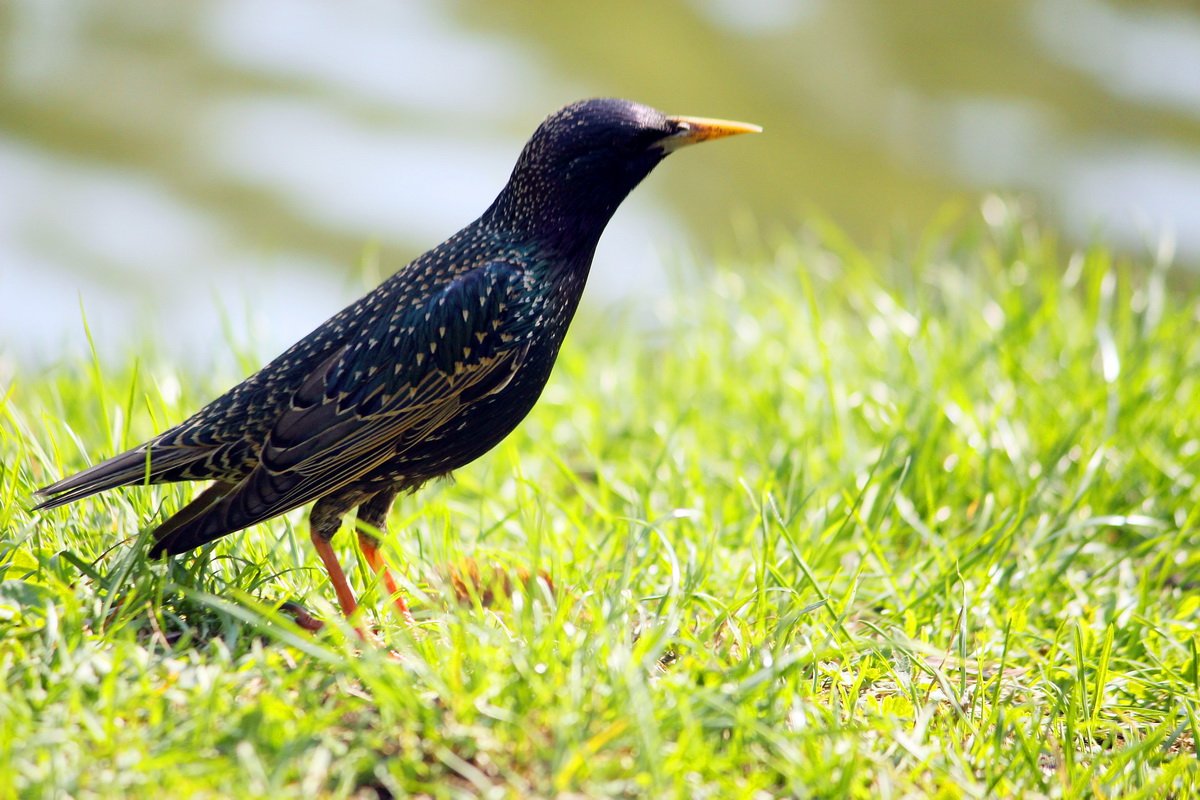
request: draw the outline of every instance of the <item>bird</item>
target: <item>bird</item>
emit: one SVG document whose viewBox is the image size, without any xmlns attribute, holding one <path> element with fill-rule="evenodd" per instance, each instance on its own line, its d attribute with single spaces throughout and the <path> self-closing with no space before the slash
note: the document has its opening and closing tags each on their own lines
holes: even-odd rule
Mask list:
<svg viewBox="0 0 1200 800">
<path fill-rule="evenodd" d="M 567 105 L 544 119 L 524 146 L 505 186 L 481 216 L 389 277 L 371 291 L 327 320 L 261 369 L 178 424 L 142 444 L 35 491 L 41 512 L 117 487 L 187 481 L 212 481 L 209 486 L 152 532 L 151 560 L 179 555 L 312 502 L 309 536 L 332 584 L 342 614 L 353 620 L 358 604 L 331 542 L 345 518 L 355 508 L 360 552 L 386 588 L 399 614 L 411 621 L 410 610 L 379 547 L 395 497 L 478 459 L 507 436 L 533 407 L 547 381 L 582 295 L 600 236 L 623 199 L 669 154 L 686 145 L 762 130 L 758 125 L 717 119 L 668 115 L 648 106 L 616 98 L 594 98 Z"/>
</svg>

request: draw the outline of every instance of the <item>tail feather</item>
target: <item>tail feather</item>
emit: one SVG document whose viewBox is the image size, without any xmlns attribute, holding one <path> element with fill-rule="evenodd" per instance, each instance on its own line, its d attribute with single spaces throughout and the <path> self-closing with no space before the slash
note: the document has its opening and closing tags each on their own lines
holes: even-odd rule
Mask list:
<svg viewBox="0 0 1200 800">
<path fill-rule="evenodd" d="M 240 480 L 218 480 L 154 530 L 154 543 L 148 555 L 153 558 L 180 554 L 299 506 L 320 494 L 319 487 L 293 496 L 290 492 L 303 478 L 297 473 L 277 474 L 259 468 Z M 152 460 L 147 469 L 147 447 L 143 446 L 117 456 L 36 491 L 36 495 L 46 497 L 34 510 L 50 509 L 111 488 L 181 479 L 184 472 L 206 458 L 210 451 L 199 448 L 151 448 Z"/>
<path fill-rule="evenodd" d="M 141 484 L 148 481 L 152 483 L 166 471 L 188 464 L 202 456 L 195 449 L 179 448 L 155 450 L 145 445 L 118 455 L 50 485 L 36 490 L 35 495 L 45 498 L 33 510 L 51 509 L 115 487 Z"/>
</svg>

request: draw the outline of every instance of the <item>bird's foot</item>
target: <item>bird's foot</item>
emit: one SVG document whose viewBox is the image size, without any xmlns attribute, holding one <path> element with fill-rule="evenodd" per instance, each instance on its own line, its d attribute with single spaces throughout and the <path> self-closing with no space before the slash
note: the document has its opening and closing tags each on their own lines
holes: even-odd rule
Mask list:
<svg viewBox="0 0 1200 800">
<path fill-rule="evenodd" d="M 306 608 L 299 603 L 294 601 L 286 601 L 279 608 L 280 611 L 292 617 L 298 627 L 313 633 L 318 632 L 324 628 L 325 623 L 311 614 Z"/>
<path fill-rule="evenodd" d="M 294 601 L 286 601 L 280 607 L 280 611 L 290 615 L 299 627 L 311 633 L 317 633 L 324 629 L 326 623 L 316 617 L 301 604 Z M 353 628 L 363 643 L 374 647 L 380 650 L 385 650 L 391 658 L 402 661 L 404 657 L 398 651 L 389 647 L 380 637 L 380 631 L 376 629 L 369 629 L 357 623 Z M 410 625 L 414 624 L 410 614 L 406 620 Z"/>
</svg>

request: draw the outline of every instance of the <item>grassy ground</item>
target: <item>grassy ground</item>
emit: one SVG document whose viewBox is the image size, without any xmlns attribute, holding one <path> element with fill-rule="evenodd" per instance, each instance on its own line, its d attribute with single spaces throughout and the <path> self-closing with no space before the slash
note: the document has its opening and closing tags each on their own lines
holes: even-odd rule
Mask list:
<svg viewBox="0 0 1200 800">
<path fill-rule="evenodd" d="M 401 656 L 365 650 L 342 625 L 310 637 L 273 609 L 292 597 L 336 619 L 300 514 L 272 522 L 164 567 L 143 564 L 144 531 L 195 490 L 182 487 L 121 490 L 40 516 L 28 513 L 31 489 L 177 421 L 236 377 L 181 374 L 164 360 L 67 364 L 48 375 L 18 372 L 4 390 L 0 440 L 0 796 L 535 796 L 772 797 L 1188 796 L 1200 783 L 1195 740 L 1200 722 L 1200 559 L 1195 548 L 1200 511 L 1200 290 L 1171 285 L 1162 267 L 1120 263 L 1099 249 L 1064 258 L 1054 240 L 993 203 L 990 223 L 954 222 L 888 256 L 864 256 L 825 231 L 745 254 L 658 303 L 659 329 L 581 319 L 539 406 L 519 431 L 487 458 L 397 505 L 387 552 L 403 572 L 420 625 L 410 631 L 386 613 L 368 620 Z M 521 568 L 546 571 L 555 590 L 514 577 Z M 455 582 L 472 558 L 484 575 Z M 351 536 L 337 539 L 350 564 Z"/>
</svg>

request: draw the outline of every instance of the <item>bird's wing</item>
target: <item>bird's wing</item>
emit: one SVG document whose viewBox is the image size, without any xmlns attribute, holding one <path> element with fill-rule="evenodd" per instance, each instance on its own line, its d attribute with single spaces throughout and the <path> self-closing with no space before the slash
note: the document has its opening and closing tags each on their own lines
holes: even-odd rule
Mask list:
<svg viewBox="0 0 1200 800">
<path fill-rule="evenodd" d="M 268 435 L 261 457 L 263 468 L 317 479 L 341 473 L 357 462 L 385 460 L 453 415 L 459 408 L 505 384 L 519 363 L 529 333 L 523 306 L 527 301 L 522 270 L 506 262 L 491 262 L 458 276 L 428 298 L 383 316 L 353 339 L 322 374 L 314 374 L 301 387 Z"/>
<path fill-rule="evenodd" d="M 531 333 L 527 276 L 520 267 L 497 260 L 465 272 L 421 300 L 379 315 L 377 321 L 363 330 L 307 377 L 267 435 L 257 468 L 203 515 L 176 527 L 169 521 L 163 526 L 154 552 L 177 553 L 292 509 L 353 481 L 411 447 L 456 415 L 466 405 L 504 388 L 522 362 Z"/>
</svg>

